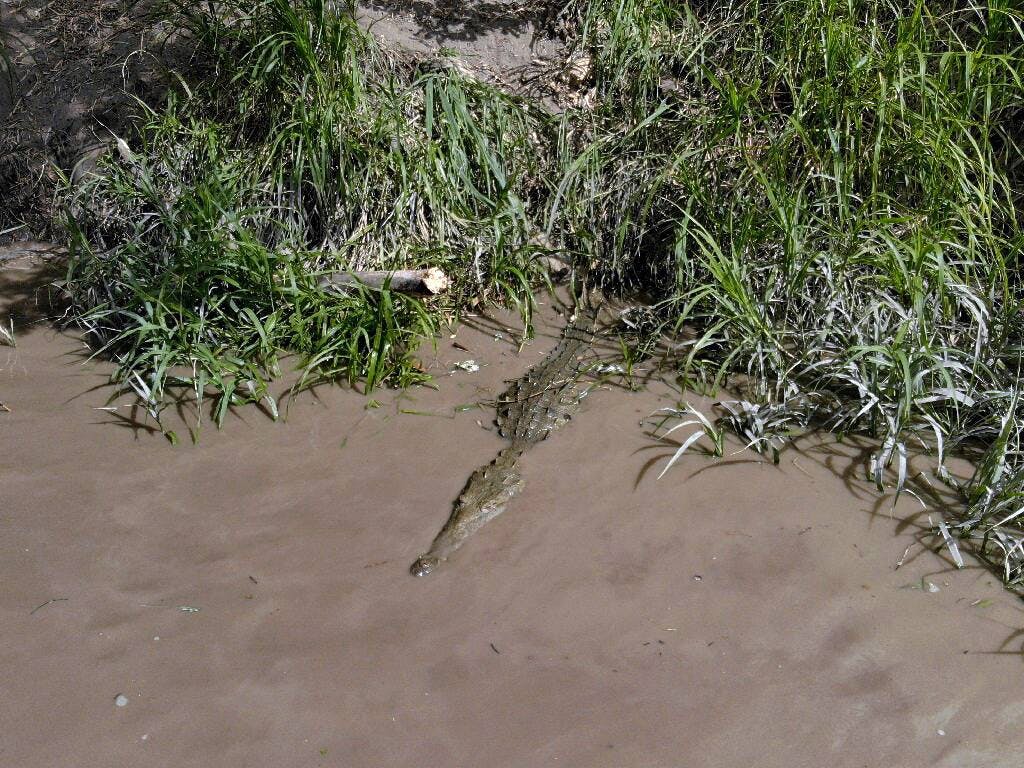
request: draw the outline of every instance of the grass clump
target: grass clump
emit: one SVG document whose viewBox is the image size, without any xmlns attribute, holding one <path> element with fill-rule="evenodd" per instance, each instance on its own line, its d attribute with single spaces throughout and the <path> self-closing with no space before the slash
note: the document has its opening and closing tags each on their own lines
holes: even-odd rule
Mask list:
<svg viewBox="0 0 1024 768">
<path fill-rule="evenodd" d="M 1007 2 L 881 2 L 877 0 L 765 3 L 748 0 L 710 6 L 596 1 L 578 4 L 577 45 L 594 52 L 596 87 L 603 99 L 590 119 L 596 135 L 561 187 L 560 209 L 598 220 L 609 281 L 633 281 L 657 295 L 670 324 L 698 328 L 698 338 L 678 361 L 685 379 L 714 386 L 740 373 L 745 399 L 727 404 L 721 423 L 738 431 L 754 447 L 774 454 L 791 434 L 818 428 L 879 439 L 868 472 L 881 489 L 891 468 L 896 492 L 906 491 L 908 452 L 924 449 L 935 454 L 935 475 L 953 484 L 944 461 L 952 450 L 976 461 L 976 475 L 959 489 L 967 509 L 952 529 L 1001 563 L 1008 582 L 1024 583 L 1023 418 L 1020 395 L 1023 283 L 1018 267 L 1024 236 L 1021 229 L 1024 44 L 1021 11 Z M 594 241 L 577 241 L 581 252 L 595 251 Z"/>
<path fill-rule="evenodd" d="M 66 285 L 77 317 L 118 363 L 116 381 L 134 389 L 157 415 L 181 385 L 216 397 L 218 422 L 232 403 L 266 399 L 266 382 L 277 373 L 282 349 L 302 354 L 306 378 L 362 379 L 369 388 L 386 380 L 401 385 L 422 378 L 411 355 L 419 339 L 433 335 L 435 313 L 389 290 L 326 295 L 315 286 L 322 271 L 440 267 L 456 280 L 450 308 L 485 299 L 511 299 L 528 313 L 539 229 L 533 222 L 546 121 L 540 112 L 465 75 L 450 61 L 418 67 L 382 47 L 354 23 L 351 8 L 318 0 L 263 0 L 255 4 L 181 5 L 174 18 L 212 65 L 207 81 L 182 87 L 162 110 L 144 109 L 136 151 L 122 141 L 97 174 L 71 189 L 67 208 L 76 251 Z"/>
</svg>

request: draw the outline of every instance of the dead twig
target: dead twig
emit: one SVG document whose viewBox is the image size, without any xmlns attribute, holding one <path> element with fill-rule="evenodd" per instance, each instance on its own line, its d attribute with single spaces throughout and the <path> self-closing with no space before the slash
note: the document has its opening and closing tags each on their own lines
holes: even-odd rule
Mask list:
<svg viewBox="0 0 1024 768">
<path fill-rule="evenodd" d="M 30 616 L 49 604 L 59 602 L 68 601 L 68 598 L 59 597 L 61 598 L 55 598 L 48 600 L 36 607 L 30 612 Z"/>
<path fill-rule="evenodd" d="M 427 297 L 436 295 L 447 290 L 451 283 L 447 275 L 437 267 L 419 270 L 335 272 L 324 275 L 319 282 L 321 289 L 343 289 L 361 285 L 378 290 L 388 287 L 390 290 L 415 296 Z"/>
</svg>

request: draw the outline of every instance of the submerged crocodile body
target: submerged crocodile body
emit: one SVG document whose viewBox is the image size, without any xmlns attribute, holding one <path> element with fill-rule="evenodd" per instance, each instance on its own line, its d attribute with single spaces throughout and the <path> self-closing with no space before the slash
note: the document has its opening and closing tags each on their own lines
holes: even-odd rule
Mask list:
<svg viewBox="0 0 1024 768">
<path fill-rule="evenodd" d="M 580 311 L 574 320 L 564 329 L 560 341 L 550 353 L 521 378 L 512 383 L 497 401 L 497 422 L 500 434 L 511 442 L 490 463 L 477 469 L 470 477 L 454 506 L 453 512 L 427 552 L 413 563 L 409 571 L 416 576 L 423 576 L 431 572 L 474 533 L 504 511 L 508 502 L 524 485 L 517 468 L 518 460 L 529 447 L 545 439 L 549 434 L 570 419 L 586 392 L 578 383 L 588 366 L 586 362 L 595 336 L 596 313 Z"/>
</svg>

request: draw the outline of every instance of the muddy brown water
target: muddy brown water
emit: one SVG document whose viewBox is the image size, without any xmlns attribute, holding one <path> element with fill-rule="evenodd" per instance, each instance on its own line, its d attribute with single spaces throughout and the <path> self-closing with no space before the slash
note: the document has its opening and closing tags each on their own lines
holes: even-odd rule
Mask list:
<svg viewBox="0 0 1024 768">
<path fill-rule="evenodd" d="M 664 384 L 636 394 L 602 388 L 589 395 L 575 421 L 523 456 L 524 491 L 431 579 L 414 579 L 406 569 L 443 523 L 468 474 L 502 446 L 486 410 L 455 409 L 492 396 L 553 345 L 560 320 L 545 312 L 538 339 L 518 352 L 508 333 L 487 323 L 457 330 L 461 351 L 445 336 L 431 362 L 439 389 L 378 393 L 379 409 L 358 393 L 330 387 L 293 402 L 285 423 L 273 424 L 254 409 L 243 410 L 220 432 L 208 427 L 199 444 L 174 446 L 130 420 L 127 407 L 105 412 L 107 365 L 83 362 L 81 341 L 42 324 L 20 329 L 17 349 L 0 349 L 0 470 L 0 766 L 54 766 L 627 766 L 631 767 L 1018 766 L 1024 763 L 1020 605 L 983 569 L 953 572 L 940 556 L 916 548 L 900 571 L 893 567 L 924 521 L 910 499 L 890 509 L 857 480 L 856 451 L 813 448 L 787 454 L 778 468 L 744 452 L 719 461 L 689 454 L 661 480 L 655 479 L 669 452 L 646 437 L 638 422 L 676 397 Z M 469 357 L 483 364 L 478 372 L 445 373 Z"/>
</svg>

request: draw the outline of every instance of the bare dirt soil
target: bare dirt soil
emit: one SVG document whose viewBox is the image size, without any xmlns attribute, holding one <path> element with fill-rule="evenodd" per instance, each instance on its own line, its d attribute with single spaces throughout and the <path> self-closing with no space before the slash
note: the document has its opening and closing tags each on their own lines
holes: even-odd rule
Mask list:
<svg viewBox="0 0 1024 768">
<path fill-rule="evenodd" d="M 93 157 L 110 142 L 112 135 L 129 133 L 131 117 L 139 99 L 158 104 L 169 83 L 168 64 L 188 69 L 188 56 L 169 43 L 167 33 L 153 14 L 153 0 L 0 0 L 0 37 L 12 65 L 12 76 L 0 84 L 0 190 L 0 229 L 8 237 L 45 237 L 53 232 L 53 195 L 61 173 L 70 174 L 80 161 Z"/>
<path fill-rule="evenodd" d="M 359 18 L 362 24 L 381 39 L 419 55 L 436 55 L 440 52 L 458 56 L 464 67 L 481 79 L 518 92 L 530 92 L 536 95 L 551 95 L 546 88 L 564 53 L 561 44 L 547 33 L 543 3 L 473 1 L 431 0 L 367 0 L 359 4 Z"/>
<path fill-rule="evenodd" d="M 738 449 L 723 461 L 688 455 L 660 481 L 655 478 L 671 450 L 647 438 L 639 422 L 677 396 L 656 380 L 643 393 L 604 388 L 588 397 L 578 418 L 522 458 L 526 489 L 438 573 L 416 580 L 406 569 L 437 532 L 468 474 L 501 447 L 487 411 L 461 407 L 491 398 L 553 344 L 561 319 L 545 310 L 538 339 L 517 352 L 509 318 L 474 319 L 424 354 L 439 387 L 365 396 L 333 387 L 299 397 L 280 425 L 249 408 L 219 432 L 207 428 L 198 444 L 173 447 L 123 401 L 108 407 L 107 364 L 85 361 L 82 340 L 53 332 L 32 298 L 41 267 L 26 259 L 3 270 L 2 296 L 20 303 L 18 348 L 0 350 L 0 484 L 0 766 L 41 766 L 542 766 L 927 766 L 1011 768 L 1024 762 L 1024 709 L 1019 700 L 1022 610 L 981 567 L 956 571 L 939 555 L 915 546 L 899 571 L 893 568 L 927 521 L 916 502 L 881 500 L 858 479 L 862 463 L 858 449 L 805 445 L 775 466 Z M 468 357 L 484 366 L 476 372 L 452 370 Z"/>
</svg>

